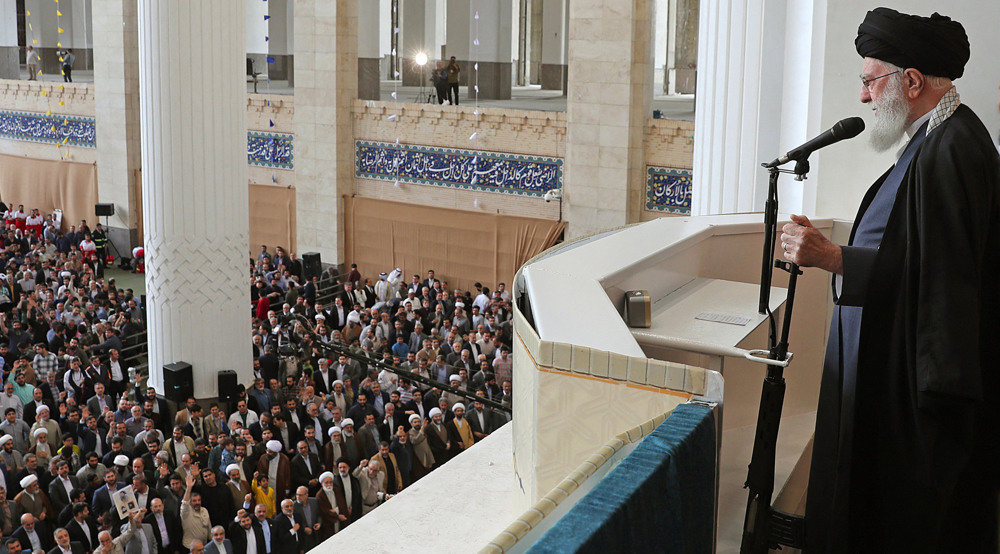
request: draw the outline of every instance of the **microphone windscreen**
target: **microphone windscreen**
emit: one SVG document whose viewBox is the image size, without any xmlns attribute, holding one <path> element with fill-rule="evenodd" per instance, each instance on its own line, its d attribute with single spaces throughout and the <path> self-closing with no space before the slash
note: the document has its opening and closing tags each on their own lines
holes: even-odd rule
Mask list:
<svg viewBox="0 0 1000 554">
<path fill-rule="evenodd" d="M 836 139 L 840 140 L 853 138 L 862 132 L 865 128 L 864 120 L 860 117 L 853 117 L 840 120 L 833 128 L 833 134 Z"/>
</svg>

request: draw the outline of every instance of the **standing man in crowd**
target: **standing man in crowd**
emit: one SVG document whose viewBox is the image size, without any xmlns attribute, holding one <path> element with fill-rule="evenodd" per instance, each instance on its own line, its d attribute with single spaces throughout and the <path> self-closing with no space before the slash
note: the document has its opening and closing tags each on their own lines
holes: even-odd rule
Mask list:
<svg viewBox="0 0 1000 554">
<path fill-rule="evenodd" d="M 847 245 L 832 244 L 802 215 L 783 227 L 781 241 L 787 259 L 804 267 L 818 267 L 833 272 L 834 312 L 820 392 L 806 512 L 808 554 L 843 552 L 996 552 L 998 548 L 998 463 L 1000 459 L 1000 376 L 993 365 L 1000 354 L 1000 324 L 994 315 L 1000 307 L 1000 157 L 985 126 L 970 108 L 962 104 L 952 80 L 962 77 L 971 47 L 962 24 L 936 13 L 929 17 L 906 15 L 884 7 L 867 12 L 854 44 L 863 61 L 859 99 L 875 109 L 871 143 L 875 151 L 886 151 L 907 137 L 894 165 L 867 191 Z"/>
<path fill-rule="evenodd" d="M 61 53 L 60 57 L 62 65 L 62 70 L 64 78 L 64 82 L 72 82 L 72 71 L 75 60 L 75 56 L 70 49 L 66 49 Z"/>
<path fill-rule="evenodd" d="M 32 45 L 28 45 L 26 48 L 26 61 L 28 72 L 28 80 L 38 80 L 37 78 L 40 71 L 39 69 L 41 60 L 39 54 L 34 50 Z"/>
<path fill-rule="evenodd" d="M 448 94 L 448 73 L 444 70 L 442 62 L 440 60 L 436 62 L 436 68 L 434 69 L 430 78 L 435 88 L 439 104 L 443 104 Z M 384 298 L 380 296 L 378 300 L 384 302 Z M 384 279 L 385 273 L 381 273 L 381 277 Z"/>
<path fill-rule="evenodd" d="M 446 68 L 448 83 L 448 100 L 453 105 L 459 105 L 459 84 L 461 68 L 457 62 L 455 56 L 452 56 Z"/>
</svg>

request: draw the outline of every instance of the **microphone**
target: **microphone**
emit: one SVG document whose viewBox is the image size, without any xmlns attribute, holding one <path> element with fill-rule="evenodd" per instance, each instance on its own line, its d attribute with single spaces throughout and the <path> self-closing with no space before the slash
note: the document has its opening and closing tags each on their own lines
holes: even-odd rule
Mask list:
<svg viewBox="0 0 1000 554">
<path fill-rule="evenodd" d="M 813 139 L 790 151 L 784 156 L 777 158 L 766 167 L 775 167 L 791 161 L 800 161 L 806 159 L 814 151 L 828 146 L 843 140 L 853 138 L 862 132 L 865 128 L 864 120 L 859 117 L 852 117 L 841 120 L 828 130 Z"/>
</svg>

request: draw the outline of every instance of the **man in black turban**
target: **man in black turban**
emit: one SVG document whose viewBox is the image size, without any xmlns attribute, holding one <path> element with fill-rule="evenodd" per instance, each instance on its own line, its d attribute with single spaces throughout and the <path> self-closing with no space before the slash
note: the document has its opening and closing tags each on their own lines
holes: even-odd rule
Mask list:
<svg viewBox="0 0 1000 554">
<path fill-rule="evenodd" d="M 962 76 L 970 46 L 962 25 L 944 16 L 918 17 L 880 8 L 869 12 L 859 29 L 855 47 L 864 59 L 860 99 L 875 111 L 870 139 L 875 150 L 886 150 L 907 135 L 895 163 L 875 182 L 863 199 L 847 246 L 829 242 L 803 217 L 794 215 L 781 236 L 786 258 L 805 267 L 820 267 L 833 273 L 834 312 L 821 386 L 806 512 L 808 554 L 843 552 L 997 552 L 1000 444 L 1000 317 L 1000 157 L 983 122 L 962 102 L 951 80 Z"/>
</svg>

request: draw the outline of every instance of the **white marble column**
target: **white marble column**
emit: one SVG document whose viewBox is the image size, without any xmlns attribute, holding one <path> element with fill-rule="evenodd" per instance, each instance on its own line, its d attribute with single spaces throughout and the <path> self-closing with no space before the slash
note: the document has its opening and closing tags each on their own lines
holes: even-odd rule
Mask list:
<svg viewBox="0 0 1000 554">
<path fill-rule="evenodd" d="M 343 196 L 353 190 L 354 170 L 354 147 L 352 105 L 358 94 L 358 2 L 368 0 L 297 0 L 295 16 L 295 80 L 295 133 L 297 144 L 306 145 L 295 152 L 295 177 L 297 216 L 297 247 L 299 253 L 319 252 L 324 264 L 344 264 L 344 215 Z"/>
<path fill-rule="evenodd" d="M 0 0 L 0 79 L 20 79 L 19 51 L 18 42 L 16 0 Z"/>
<path fill-rule="evenodd" d="M 541 55 L 541 85 L 543 90 L 561 90 L 565 92 L 568 74 L 567 57 L 569 36 L 568 29 L 569 15 L 568 6 L 569 0 L 543 0 Z"/>
<path fill-rule="evenodd" d="M 652 79 L 652 0 L 572 0 L 570 4 L 570 32 L 565 183 L 563 199 L 568 205 L 567 238 L 575 238 L 630 223 L 638 222 L 644 202 L 645 182 L 645 122 L 651 115 Z"/>
<path fill-rule="evenodd" d="M 294 87 L 294 0 L 267 0 L 269 18 L 266 33 L 269 38 L 266 51 L 275 61 L 268 66 L 268 73 L 272 81 L 279 80 L 286 80 L 289 87 Z"/>
<path fill-rule="evenodd" d="M 437 0 L 401 0 L 399 4 L 400 16 L 400 37 L 398 53 L 401 62 L 402 84 L 408 86 L 430 85 L 429 77 L 435 60 L 439 58 L 436 39 L 437 35 Z M 415 58 L 418 53 L 424 53 L 430 61 L 422 68 L 416 64 Z"/>
<path fill-rule="evenodd" d="M 195 397 L 217 397 L 217 372 L 235 369 L 241 383 L 252 378 L 248 278 L 248 191 L 246 173 L 245 3 L 241 1 L 214 2 L 138 0 L 140 99 L 147 296 L 148 300 L 150 382 L 162 393 L 162 365 L 182 361 L 193 365 Z"/>
<path fill-rule="evenodd" d="M 115 214 L 107 219 L 109 238 L 121 255 L 130 256 L 132 247 L 139 244 L 141 183 L 137 182 L 136 171 L 141 167 L 139 87 L 138 26 L 137 2 L 133 0 L 94 0 L 95 102 L 95 120 L 101 136 L 97 142 L 98 193 L 100 202 L 115 204 Z"/>
<path fill-rule="evenodd" d="M 692 216 L 758 211 L 763 209 L 766 198 L 768 176 L 759 163 L 773 159 L 819 132 L 820 102 L 823 86 L 816 60 L 823 51 L 825 20 L 814 13 L 814 2 L 720 0 L 701 4 L 699 28 L 693 174 Z M 803 183 L 784 178 L 778 181 L 781 211 L 802 213 L 804 197 L 815 197 L 813 178 Z"/>
<path fill-rule="evenodd" d="M 513 17 L 517 15 L 511 0 L 450 0 L 448 4 L 446 57 L 455 56 L 462 68 L 462 84 L 467 86 L 467 94 L 462 96 L 462 102 L 471 101 L 476 96 L 475 87 L 478 81 L 480 99 L 509 99 L 511 95 L 513 22 Z M 478 62 L 478 75 L 475 67 Z"/>
<path fill-rule="evenodd" d="M 380 27 L 381 23 L 380 8 L 380 2 L 373 0 L 361 0 L 358 5 L 358 82 L 359 98 L 366 100 L 380 100 Z"/>
</svg>

